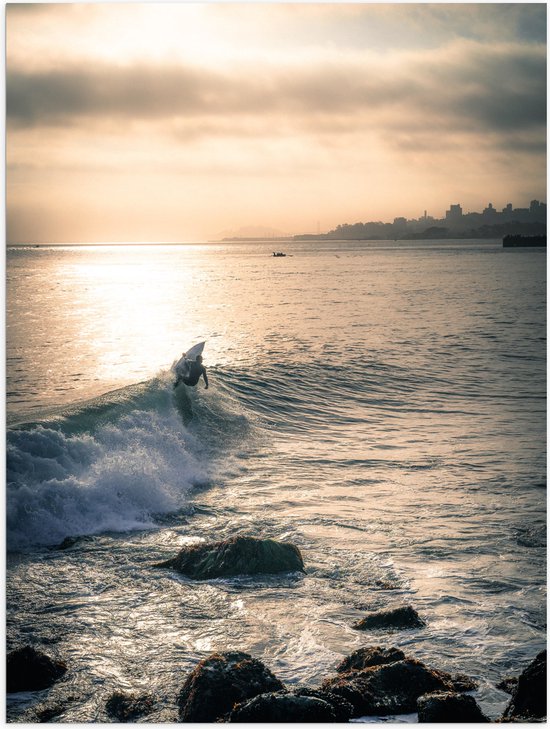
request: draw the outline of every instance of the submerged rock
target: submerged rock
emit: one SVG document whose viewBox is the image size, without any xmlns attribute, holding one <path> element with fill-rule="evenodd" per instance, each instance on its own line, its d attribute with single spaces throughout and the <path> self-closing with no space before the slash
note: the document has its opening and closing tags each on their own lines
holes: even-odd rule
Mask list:
<svg viewBox="0 0 550 729">
<path fill-rule="evenodd" d="M 80 536 L 69 536 L 64 538 L 62 542 L 51 549 L 55 550 L 62 551 L 69 549 L 75 546 L 91 542 L 95 539 L 91 536 L 82 535 Z"/>
<path fill-rule="evenodd" d="M 213 654 L 199 663 L 186 679 L 178 697 L 179 715 L 180 721 L 191 722 L 212 722 L 229 713 L 237 703 L 243 702 L 260 694 L 280 691 L 285 687 L 262 662 L 243 652 L 233 651 Z"/>
<path fill-rule="evenodd" d="M 464 692 L 471 691 L 475 690 L 479 688 L 479 683 L 475 680 L 468 676 L 463 674 L 455 674 L 452 676 L 453 690 L 456 692 Z"/>
<path fill-rule="evenodd" d="M 512 697 L 503 715 L 504 721 L 528 721 L 544 718 L 547 712 L 547 699 L 546 695 L 547 685 L 547 650 L 540 652 L 536 657 L 521 674 L 518 679 L 517 686 L 513 689 Z"/>
<path fill-rule="evenodd" d="M 52 720 L 56 719 L 62 714 L 65 709 L 64 705 L 60 703 L 49 705 L 39 709 L 36 712 L 36 719 L 38 723 L 52 723 Z"/>
<path fill-rule="evenodd" d="M 444 672 L 431 669 L 415 659 L 406 658 L 402 660 L 357 670 L 351 670 L 324 681 L 321 688 L 339 694 L 353 705 L 355 717 L 366 715 L 383 716 L 415 712 L 417 699 L 424 694 L 437 691 L 452 691 L 454 687 L 452 676 Z"/>
<path fill-rule="evenodd" d="M 121 723 L 134 722 L 138 718 L 150 713 L 154 707 L 155 701 L 153 697 L 146 695 L 125 694 L 120 692 L 114 692 L 109 698 L 106 703 L 106 710 L 109 716 Z"/>
<path fill-rule="evenodd" d="M 25 646 L 9 653 L 7 657 L 7 693 L 41 690 L 50 687 L 67 671 L 66 663 L 54 659 L 30 646 Z"/>
<path fill-rule="evenodd" d="M 405 654 L 399 649 L 394 648 L 384 649 L 378 646 L 364 647 L 355 651 L 349 656 L 342 660 L 340 664 L 336 667 L 337 672 L 344 673 L 353 670 L 360 670 L 371 667 L 395 662 L 406 658 Z"/>
<path fill-rule="evenodd" d="M 486 723 L 491 721 L 483 713 L 473 697 L 452 692 L 439 692 L 425 695 L 420 697 L 417 702 L 419 723 Z"/>
<path fill-rule="evenodd" d="M 305 688 L 292 691 L 273 692 L 259 695 L 235 706 L 228 719 L 229 722 L 248 723 L 256 722 L 261 723 L 281 723 L 334 722 L 343 723 L 348 722 L 351 717 L 353 708 L 347 701 L 334 694 Z"/>
<path fill-rule="evenodd" d="M 351 627 L 358 630 L 381 629 L 385 628 L 402 629 L 426 627 L 425 621 L 421 619 L 416 610 L 410 606 L 403 606 L 392 609 L 376 612 L 368 615 Z"/>
<path fill-rule="evenodd" d="M 34 710 L 34 716 L 23 719 L 33 723 L 51 723 L 54 721 L 61 721 L 63 720 L 58 718 L 64 713 L 75 700 L 75 696 L 71 695 L 67 695 L 61 700 L 57 700 L 53 702 L 48 702 L 38 705 Z"/>
<path fill-rule="evenodd" d="M 251 537 L 235 537 L 230 539 L 208 544 L 201 544 L 184 547 L 176 557 L 155 565 L 157 567 L 170 567 L 193 579 L 202 580 L 229 576 L 298 571 L 305 572 L 303 561 L 299 550 L 294 544 L 267 539 L 259 539 Z"/>
<path fill-rule="evenodd" d="M 506 677 L 501 680 L 495 687 L 511 695 L 513 694 L 517 686 L 518 682 L 518 677 Z"/>
</svg>

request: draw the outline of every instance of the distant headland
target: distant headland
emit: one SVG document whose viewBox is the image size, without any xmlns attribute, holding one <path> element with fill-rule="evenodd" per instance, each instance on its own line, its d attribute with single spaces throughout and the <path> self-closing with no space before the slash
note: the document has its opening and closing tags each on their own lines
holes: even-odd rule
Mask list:
<svg viewBox="0 0 550 729">
<path fill-rule="evenodd" d="M 325 233 L 305 234 L 288 236 L 280 235 L 264 236 L 277 241 L 308 240 L 415 240 L 438 239 L 496 239 L 511 235 L 538 236 L 546 234 L 546 226 L 547 204 L 533 199 L 527 208 L 514 208 L 511 202 L 499 211 L 491 203 L 481 212 L 464 212 L 460 204 L 451 204 L 444 217 L 438 220 L 426 213 L 417 219 L 395 218 L 391 224 L 377 221 L 340 224 L 334 229 Z M 223 238 L 224 241 L 253 240 L 263 236 L 244 235 Z"/>
</svg>

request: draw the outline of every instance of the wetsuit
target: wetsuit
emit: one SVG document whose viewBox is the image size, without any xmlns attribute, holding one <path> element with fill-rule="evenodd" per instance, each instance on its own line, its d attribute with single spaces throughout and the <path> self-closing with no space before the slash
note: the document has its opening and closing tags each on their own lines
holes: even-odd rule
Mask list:
<svg viewBox="0 0 550 729">
<path fill-rule="evenodd" d="M 194 361 L 190 361 L 184 374 L 179 374 L 176 384 L 177 385 L 180 381 L 189 386 L 195 386 L 198 382 L 201 376 L 203 376 L 205 382 L 205 386 L 208 387 L 208 380 L 205 367 L 201 363 Z"/>
</svg>

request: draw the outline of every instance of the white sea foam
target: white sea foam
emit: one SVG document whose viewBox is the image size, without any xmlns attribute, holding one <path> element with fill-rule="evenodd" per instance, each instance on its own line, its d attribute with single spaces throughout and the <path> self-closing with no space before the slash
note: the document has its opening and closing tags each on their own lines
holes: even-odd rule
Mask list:
<svg viewBox="0 0 550 729">
<path fill-rule="evenodd" d="M 40 426 L 10 433 L 8 449 L 7 531 L 9 548 L 18 550 L 35 544 L 55 544 L 67 536 L 152 527 L 154 515 L 177 510 L 185 504 L 186 495 L 192 486 L 208 478 L 207 467 L 192 453 L 196 445 L 193 437 L 186 429 L 176 411 L 160 413 L 156 411 L 133 410 L 113 422 L 101 426 L 92 433 L 67 434 L 61 430 Z"/>
</svg>

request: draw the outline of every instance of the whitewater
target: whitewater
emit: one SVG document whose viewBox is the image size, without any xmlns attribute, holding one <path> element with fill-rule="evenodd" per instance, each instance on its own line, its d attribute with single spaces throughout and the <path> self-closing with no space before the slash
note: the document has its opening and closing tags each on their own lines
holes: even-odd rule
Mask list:
<svg viewBox="0 0 550 729">
<path fill-rule="evenodd" d="M 490 718 L 499 717 L 509 697 L 495 686 L 505 675 L 516 674 L 546 645 L 546 251 L 503 249 L 499 241 L 329 242 L 292 243 L 286 258 L 273 259 L 270 242 L 128 247 L 75 246 L 7 249 L 7 350 L 6 595 L 7 649 L 30 643 L 68 662 L 67 676 L 49 691 L 7 695 L 8 720 L 33 722 L 44 703 L 58 706 L 55 722 L 106 722 L 105 701 L 114 690 L 154 693 L 158 703 L 146 722 L 172 722 L 177 717 L 176 696 L 187 672 L 212 651 L 243 650 L 262 660 L 285 684 L 318 686 L 344 656 L 363 645 L 395 646 L 437 668 L 474 677 L 481 684 L 475 698 Z M 186 545 L 239 534 L 292 541 L 302 552 L 307 573 L 257 576 L 200 582 L 151 567 Z M 411 603 L 428 625 L 423 629 L 365 634 L 350 627 L 368 611 Z M 204 339 L 210 389 L 174 387 L 173 364 L 185 349 Z"/>
</svg>

